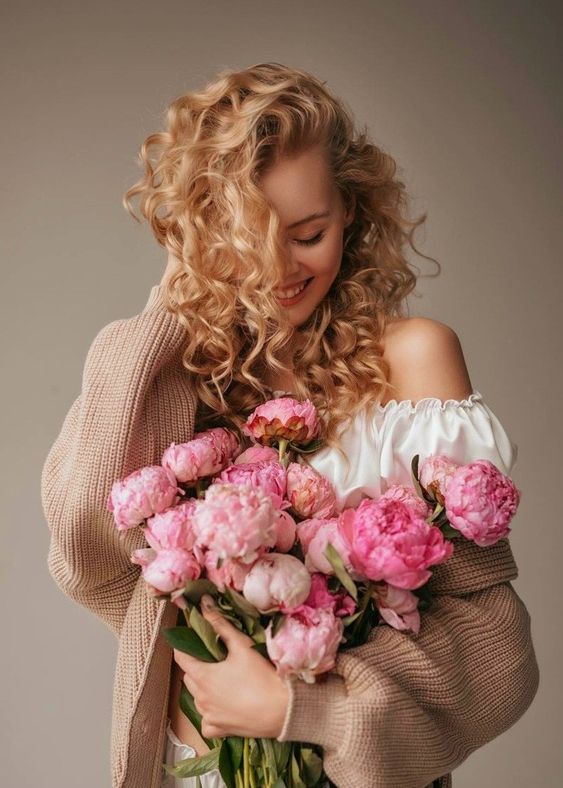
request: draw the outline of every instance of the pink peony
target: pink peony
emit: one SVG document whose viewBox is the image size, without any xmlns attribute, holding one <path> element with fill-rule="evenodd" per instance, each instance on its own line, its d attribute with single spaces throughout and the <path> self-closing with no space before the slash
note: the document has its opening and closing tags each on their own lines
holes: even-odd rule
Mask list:
<svg viewBox="0 0 563 788">
<path fill-rule="evenodd" d="M 328 587 L 328 579 L 323 573 L 315 573 L 311 575 L 311 586 L 309 595 L 305 600 L 303 604 L 293 608 L 286 609 L 285 613 L 292 613 L 299 612 L 303 606 L 313 608 L 328 608 L 337 616 L 345 617 L 352 614 L 356 608 L 356 603 L 354 599 L 344 591 L 331 592 Z"/>
<path fill-rule="evenodd" d="M 483 547 L 490 545 L 507 536 L 511 529 L 509 525 L 518 507 L 521 493 L 510 478 L 506 476 L 489 460 L 481 459 L 459 467 L 451 477 L 445 496 L 445 507 L 446 515 L 452 527 L 458 530 L 468 539 Z"/>
<path fill-rule="evenodd" d="M 132 562 L 141 565 L 143 577 L 151 592 L 156 595 L 167 594 L 184 587 L 188 581 L 199 578 L 202 570 L 192 553 L 181 548 L 165 549 L 158 552 L 149 549 L 134 550 L 131 556 Z"/>
<path fill-rule="evenodd" d="M 276 540 L 273 548 L 276 552 L 285 553 L 289 552 L 295 543 L 297 530 L 297 525 L 295 521 L 287 511 L 280 509 L 275 511 L 275 518 Z"/>
<path fill-rule="evenodd" d="M 308 571 L 299 559 L 291 555 L 276 553 L 268 553 L 254 563 L 245 580 L 243 590 L 244 597 L 263 613 L 270 613 L 290 607 L 301 605 L 308 596 L 311 585 L 311 578 Z"/>
<path fill-rule="evenodd" d="M 308 544 L 306 548 L 300 538 L 305 554 L 305 566 L 310 573 L 319 572 L 329 575 L 333 575 L 335 571 L 325 555 L 327 544 L 331 543 L 339 555 L 347 569 L 353 569 L 350 557 L 350 550 L 346 540 L 342 537 L 338 525 L 338 518 L 323 520 L 309 520 L 305 529 L 298 525 L 298 531 Z M 311 523 L 319 524 L 311 527 Z M 311 533 L 314 528 L 314 534 Z"/>
<path fill-rule="evenodd" d="M 439 455 L 430 455 L 423 460 L 419 465 L 418 469 L 419 473 L 419 481 L 422 487 L 429 492 L 433 493 L 440 504 L 444 505 L 444 496 L 446 493 L 450 479 L 459 466 L 459 464 L 450 459 L 448 456 L 441 454 Z"/>
<path fill-rule="evenodd" d="M 319 434 L 319 425 L 316 410 L 312 402 L 308 399 L 302 402 L 290 397 L 283 397 L 269 400 L 256 408 L 248 417 L 242 428 L 243 433 L 249 436 L 262 445 L 270 446 L 274 442 L 284 439 L 295 444 L 308 443 Z"/>
<path fill-rule="evenodd" d="M 267 651 L 271 660 L 275 665 L 278 673 L 281 677 L 296 676 L 307 683 L 314 683 L 316 675 L 329 671 L 334 667 L 339 644 L 344 640 L 343 634 L 344 626 L 342 619 L 335 616 L 329 608 L 314 609 L 304 606 L 298 613 L 285 615 L 282 623 L 274 636 L 272 634 L 273 620 L 269 623 L 265 631 Z"/>
<path fill-rule="evenodd" d="M 286 468 L 276 460 L 270 460 L 244 463 L 232 464 L 221 472 L 215 483 L 228 482 L 239 484 L 247 483 L 259 488 L 269 495 L 275 508 L 286 508 L 290 505 L 284 501 L 286 490 Z"/>
<path fill-rule="evenodd" d="M 196 506 L 196 499 L 189 499 L 161 513 L 156 514 L 147 521 L 147 525 L 144 529 L 145 538 L 149 545 L 157 551 L 164 549 L 182 548 L 188 550 L 192 550 L 195 542 L 195 535 L 190 519 Z"/>
<path fill-rule="evenodd" d="M 182 489 L 178 487 L 176 478 L 172 472 L 158 465 L 141 468 L 128 475 L 125 479 L 114 482 L 107 500 L 107 509 L 112 512 L 117 529 L 121 531 L 140 525 L 145 519 L 163 511 L 177 503 Z"/>
<path fill-rule="evenodd" d="M 420 615 L 418 609 L 418 597 L 410 591 L 385 583 L 376 587 L 374 596 L 377 608 L 384 621 L 397 630 L 409 630 L 418 635 L 420 627 Z"/>
<path fill-rule="evenodd" d="M 204 554 L 202 562 L 205 568 L 207 578 L 216 585 L 221 593 L 225 592 L 226 587 L 233 588 L 241 593 L 244 586 L 244 582 L 248 573 L 252 567 L 251 563 L 245 564 L 237 559 L 231 558 L 223 559 L 221 566 L 217 566 L 219 557 L 215 550 L 207 550 Z"/>
<path fill-rule="evenodd" d="M 414 488 L 399 484 L 394 484 L 387 489 L 378 499 L 398 500 L 411 506 L 416 513 L 425 520 L 432 512 L 432 507 L 422 498 L 418 494 Z"/>
<path fill-rule="evenodd" d="M 225 468 L 240 451 L 240 446 L 237 436 L 231 431 L 222 427 L 218 427 L 205 431 L 195 433 L 194 438 L 186 443 L 178 444 L 172 443 L 165 451 L 162 457 L 162 465 L 172 471 L 180 483 L 194 484 L 198 479 L 215 475 Z"/>
<path fill-rule="evenodd" d="M 235 464 L 247 463 L 273 460 L 277 461 L 279 458 L 279 453 L 277 449 L 269 446 L 253 445 L 241 453 L 234 461 Z"/>
<path fill-rule="evenodd" d="M 297 537 L 305 554 L 308 549 L 310 543 L 318 531 L 322 524 L 333 522 L 337 522 L 337 518 L 312 518 L 301 521 L 297 526 Z"/>
<path fill-rule="evenodd" d="M 292 508 L 302 518 L 328 518 L 337 513 L 337 504 L 335 490 L 330 480 L 319 473 L 309 465 L 292 462 L 287 466 L 287 489 L 286 494 Z"/>
<path fill-rule="evenodd" d="M 424 585 L 432 574 L 427 567 L 447 560 L 453 552 L 453 545 L 446 540 L 438 527 L 430 525 L 409 505 L 397 500 L 380 498 L 376 499 L 364 499 L 356 509 L 344 509 L 338 520 L 339 531 L 350 549 L 350 560 L 356 571 L 365 577 L 377 581 L 383 580 L 404 589 L 413 589 Z"/>
<path fill-rule="evenodd" d="M 276 537 L 275 510 L 270 496 L 249 484 L 236 484 L 226 482 L 219 484 L 212 484 L 205 490 L 205 498 L 198 501 L 192 517 L 196 534 L 196 546 L 215 550 L 220 558 L 238 558 L 244 563 L 252 563 L 266 550 L 274 545 Z"/>
</svg>

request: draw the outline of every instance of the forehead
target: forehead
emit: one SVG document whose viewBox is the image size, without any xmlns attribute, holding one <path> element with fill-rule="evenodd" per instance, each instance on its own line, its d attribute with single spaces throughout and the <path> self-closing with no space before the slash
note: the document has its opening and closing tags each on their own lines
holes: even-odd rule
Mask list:
<svg viewBox="0 0 563 788">
<path fill-rule="evenodd" d="M 283 158 L 263 173 L 259 182 L 260 187 L 271 204 L 275 207 L 284 223 L 288 225 L 316 211 L 325 211 L 331 207 L 334 197 L 334 188 L 325 152 L 321 147 L 314 147 L 295 156 Z"/>
</svg>

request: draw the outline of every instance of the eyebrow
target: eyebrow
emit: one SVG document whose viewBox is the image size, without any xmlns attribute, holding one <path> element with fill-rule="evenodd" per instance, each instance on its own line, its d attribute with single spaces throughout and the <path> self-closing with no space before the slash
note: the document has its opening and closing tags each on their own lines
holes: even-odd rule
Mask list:
<svg viewBox="0 0 563 788">
<path fill-rule="evenodd" d="M 288 226 L 288 229 L 292 229 L 296 227 L 316 219 L 324 218 L 330 215 L 330 211 L 328 209 L 327 211 L 314 213 L 302 219 L 295 222 Z"/>
</svg>

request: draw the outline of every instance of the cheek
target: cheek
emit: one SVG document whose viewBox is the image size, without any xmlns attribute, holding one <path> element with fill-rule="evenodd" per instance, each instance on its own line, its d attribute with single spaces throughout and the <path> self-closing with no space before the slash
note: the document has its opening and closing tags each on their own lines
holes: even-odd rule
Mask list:
<svg viewBox="0 0 563 788">
<path fill-rule="evenodd" d="M 313 254 L 307 264 L 313 274 L 320 277 L 325 276 L 333 276 L 338 269 L 340 265 L 342 257 L 342 243 L 337 239 L 331 242 L 327 242 Z"/>
</svg>

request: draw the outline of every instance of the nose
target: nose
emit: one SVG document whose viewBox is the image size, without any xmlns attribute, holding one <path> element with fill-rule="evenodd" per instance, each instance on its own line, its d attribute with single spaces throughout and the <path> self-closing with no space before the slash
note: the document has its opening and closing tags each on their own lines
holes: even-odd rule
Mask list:
<svg viewBox="0 0 563 788">
<path fill-rule="evenodd" d="M 299 250 L 294 247 L 290 247 L 287 252 L 285 264 L 285 277 L 284 281 L 295 281 L 298 277 L 299 272 L 303 269 L 298 258 L 299 256 Z"/>
</svg>

